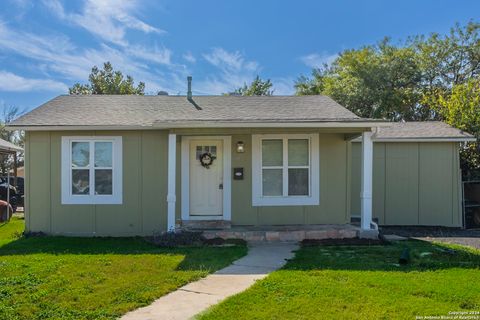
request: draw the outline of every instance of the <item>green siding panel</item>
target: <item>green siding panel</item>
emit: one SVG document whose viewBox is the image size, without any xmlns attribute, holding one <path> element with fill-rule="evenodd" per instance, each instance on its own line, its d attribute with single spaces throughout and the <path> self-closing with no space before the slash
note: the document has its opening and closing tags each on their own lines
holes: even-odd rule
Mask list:
<svg viewBox="0 0 480 320">
<path fill-rule="evenodd" d="M 27 170 L 29 183 L 28 184 L 29 188 L 27 196 L 29 197 L 29 208 L 34 210 L 35 214 L 28 214 L 28 231 L 34 232 L 39 231 L 51 233 L 51 212 L 50 201 L 51 197 L 50 180 L 50 132 L 39 132 L 27 135 L 28 145 L 29 146 L 27 156 L 29 157 L 27 163 L 29 167 Z"/>
<path fill-rule="evenodd" d="M 420 151 L 420 197 L 419 209 L 420 213 L 419 224 L 424 225 L 430 224 L 434 221 L 438 225 L 451 225 L 454 223 L 453 218 L 453 181 L 453 144 L 444 144 L 424 143 Z"/>
<path fill-rule="evenodd" d="M 164 130 L 140 131 L 96 131 L 28 132 L 26 144 L 27 227 L 30 231 L 41 231 L 54 234 L 89 236 L 116 236 L 149 235 L 166 229 L 167 217 L 167 188 L 168 132 Z M 281 133 L 285 131 L 268 129 L 264 131 L 258 129 L 238 130 L 220 129 L 210 134 L 232 136 L 232 168 L 244 167 L 245 179 L 232 181 L 232 225 L 272 225 L 293 224 L 348 223 L 349 213 L 348 167 L 350 162 L 349 153 L 349 146 L 342 133 L 326 133 L 319 130 L 320 170 L 320 205 L 315 206 L 269 207 L 252 207 L 252 190 L 251 137 L 252 133 Z M 61 136 L 98 135 L 123 136 L 123 205 L 61 205 Z M 181 150 L 180 146 L 182 134 L 200 134 L 192 130 L 177 135 L 177 155 L 176 218 L 180 219 L 181 205 L 180 178 Z M 235 149 L 237 141 L 244 141 L 246 153 L 237 153 Z M 313 132 L 309 130 L 284 130 L 290 132 Z M 202 135 L 208 134 L 204 129 Z"/>
<path fill-rule="evenodd" d="M 320 154 L 320 206 L 305 206 L 305 221 L 309 224 L 340 224 L 349 222 L 350 218 L 347 209 L 347 151 L 347 143 L 342 134 L 320 134 L 319 142 L 320 146 L 319 150 Z"/>
<path fill-rule="evenodd" d="M 29 231 L 41 231 L 54 234 L 88 236 L 116 236 L 149 235 L 166 229 L 167 159 L 167 131 L 161 131 L 74 131 L 62 132 L 29 132 L 26 137 L 27 152 L 26 156 L 27 214 L 27 227 Z M 61 136 L 80 136 L 82 135 L 91 136 L 95 135 L 102 136 L 123 136 L 123 205 L 61 205 Z"/>
<path fill-rule="evenodd" d="M 237 225 L 257 225 L 260 223 L 258 219 L 258 212 L 257 208 L 252 206 L 252 162 L 251 157 L 252 137 L 248 134 L 237 134 L 232 136 L 232 168 L 244 168 L 244 180 L 232 180 L 232 224 Z M 236 153 L 236 145 L 238 141 L 244 141 L 245 153 Z"/>
<path fill-rule="evenodd" d="M 168 142 L 168 133 L 160 131 L 144 131 L 142 134 L 142 163 L 141 167 L 142 175 L 142 199 L 143 233 L 148 234 L 162 231 L 167 229 L 167 202 L 162 200 L 166 199 L 167 182 Z"/>
<path fill-rule="evenodd" d="M 386 215 L 385 212 L 385 204 L 386 182 L 385 176 L 386 168 L 386 144 L 382 143 L 376 143 L 374 150 L 374 161 L 373 182 L 373 211 L 373 217 L 378 219 L 379 224 L 384 224 Z M 360 197 L 358 195 L 357 199 L 360 201 Z"/>
<path fill-rule="evenodd" d="M 381 225 L 436 225 L 458 227 L 462 225 L 461 210 L 461 176 L 459 164 L 459 151 L 458 143 L 445 142 L 419 143 L 374 143 L 373 199 L 373 217 L 378 218 Z M 352 143 L 351 207 L 352 216 L 360 216 L 360 177 L 361 143 Z"/>
<path fill-rule="evenodd" d="M 168 132 L 164 130 L 151 131 L 31 132 L 26 133 L 26 230 L 68 235 L 110 236 L 149 235 L 166 229 L 167 215 L 167 188 Z M 461 226 L 461 192 L 458 150 L 458 143 L 374 143 L 373 199 L 374 217 L 379 219 L 380 224 L 414 225 L 418 224 L 431 225 Z M 217 129 L 211 132 L 187 130 L 179 134 L 177 140 L 177 194 L 176 216 L 180 220 L 181 198 L 180 169 L 181 157 L 181 134 L 211 134 L 232 136 L 232 168 L 244 167 L 244 180 L 232 180 L 232 225 L 243 225 L 322 224 L 348 223 L 351 215 L 358 216 L 360 212 L 360 164 L 361 146 L 358 142 L 351 145 L 345 141 L 344 133 L 326 133 L 319 130 L 320 172 L 320 204 L 316 206 L 266 207 L 252 207 L 252 188 L 251 133 L 282 133 L 282 130 L 245 129 L 241 130 Z M 122 205 L 61 205 L 61 137 L 78 135 L 119 135 L 123 137 L 123 183 L 124 189 Z M 243 153 L 236 153 L 237 141 L 243 141 L 247 150 Z"/>
<path fill-rule="evenodd" d="M 351 143 L 351 159 L 352 157 L 351 166 L 351 182 L 350 186 L 351 192 L 350 202 L 351 204 L 350 208 L 351 212 L 351 216 L 355 217 L 360 216 L 360 211 L 361 205 L 360 201 L 361 183 L 361 143 Z M 375 201 L 375 194 L 373 194 L 373 201 Z M 375 158 L 374 160 L 374 168 L 376 167 Z M 373 214 L 377 211 L 374 209 Z M 374 154 L 376 149 L 374 148 Z"/>
<path fill-rule="evenodd" d="M 418 185 L 419 173 L 418 164 L 418 144 L 414 143 L 392 143 L 386 145 L 385 185 L 385 224 L 400 225 L 418 224 L 418 200 L 419 196 Z"/>
</svg>

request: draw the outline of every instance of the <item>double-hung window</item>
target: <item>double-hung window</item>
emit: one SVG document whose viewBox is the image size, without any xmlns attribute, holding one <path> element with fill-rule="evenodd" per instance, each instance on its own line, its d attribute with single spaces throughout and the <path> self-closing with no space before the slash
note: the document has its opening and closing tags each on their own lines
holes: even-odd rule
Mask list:
<svg viewBox="0 0 480 320">
<path fill-rule="evenodd" d="M 298 205 L 314 205 L 319 204 L 319 173 L 318 134 L 301 134 L 275 135 L 253 135 L 252 140 L 252 157 L 253 177 L 252 181 L 253 201 L 253 206 Z"/>
<path fill-rule="evenodd" d="M 62 137 L 62 173 L 61 177 L 62 191 L 62 204 L 122 204 L 122 137 L 108 137 L 104 136 L 86 137 L 81 136 L 79 137 Z"/>
</svg>

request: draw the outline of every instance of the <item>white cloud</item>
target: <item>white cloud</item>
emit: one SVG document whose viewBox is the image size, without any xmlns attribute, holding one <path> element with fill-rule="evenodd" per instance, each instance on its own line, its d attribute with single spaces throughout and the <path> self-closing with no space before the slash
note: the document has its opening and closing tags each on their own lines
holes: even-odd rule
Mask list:
<svg viewBox="0 0 480 320">
<path fill-rule="evenodd" d="M 16 92 L 37 91 L 67 91 L 68 87 L 64 83 L 48 79 L 39 79 L 25 78 L 7 71 L 0 70 L 0 91 L 12 91 Z"/>
<path fill-rule="evenodd" d="M 276 95 L 291 95 L 295 93 L 294 85 L 294 81 L 295 82 L 293 78 L 272 78 L 271 80 L 273 85 L 272 89 L 274 90 L 273 94 Z"/>
<path fill-rule="evenodd" d="M 131 43 L 125 46 L 109 42 L 101 42 L 95 47 L 77 47 L 73 41 L 65 35 L 60 33 L 31 33 L 12 28 L 9 24 L 3 24 L 0 20 L 0 53 L 5 52 L 11 55 L 25 57 L 28 61 L 29 66 L 34 66 L 37 73 L 29 79 L 20 77 L 14 79 L 18 83 L 24 83 L 17 88 L 31 88 L 44 78 L 62 81 L 69 85 L 79 81 L 86 82 L 91 69 L 95 65 L 102 67 L 103 62 L 110 61 L 115 69 L 120 70 L 126 75 L 130 75 L 137 81 L 143 81 L 146 85 L 146 93 L 154 94 L 161 89 L 173 94 L 185 94 L 186 88 L 186 76 L 192 74 L 187 65 L 200 61 L 188 51 L 179 58 L 187 64 L 175 63 L 172 51 L 160 45 L 148 46 L 144 44 Z M 200 56 L 209 67 L 201 74 L 193 74 L 194 78 L 193 90 L 195 94 L 219 94 L 230 92 L 246 83 L 250 83 L 256 75 L 260 74 L 261 68 L 256 61 L 249 59 L 239 51 L 228 51 L 222 48 L 214 48 Z M 290 79 L 271 80 L 274 84 L 275 94 L 292 94 Z M 67 86 L 61 82 L 56 82 L 52 80 L 44 80 L 45 87 L 60 89 L 67 93 Z M 63 7 L 59 1 L 49 1 L 51 10 L 58 10 L 60 15 L 64 14 Z M 2 82 L 2 87 L 7 88 L 7 84 Z M 15 74 L 9 74 L 10 79 Z"/>
<path fill-rule="evenodd" d="M 188 52 L 182 55 L 183 59 L 190 63 L 196 63 L 196 59 L 194 55 L 190 52 Z"/>
<path fill-rule="evenodd" d="M 313 68 L 318 68 L 323 67 L 325 63 L 326 64 L 328 65 L 332 63 L 338 56 L 338 54 L 318 53 L 314 53 L 300 57 L 300 60 L 307 66 Z"/>
<path fill-rule="evenodd" d="M 247 70 L 254 71 L 258 68 L 258 64 L 254 61 L 245 61 L 243 55 L 238 51 L 233 52 L 229 52 L 222 48 L 214 48 L 211 53 L 205 54 L 203 56 L 209 63 L 223 70 L 237 70 L 237 71 L 242 69 Z"/>
<path fill-rule="evenodd" d="M 81 13 L 66 13 L 63 4 L 58 0 L 43 0 L 44 4 L 58 17 L 80 26 L 95 35 L 107 41 L 121 45 L 126 45 L 128 44 L 124 38 L 127 29 L 137 30 L 146 33 L 165 33 L 165 31 L 146 23 L 133 15 L 138 9 L 138 5 L 137 1 L 131 0 L 87 0 L 82 9 Z"/>
<path fill-rule="evenodd" d="M 256 61 L 252 61 L 246 60 L 244 56 L 239 51 L 229 52 L 222 48 L 213 48 L 210 53 L 203 54 L 204 59 L 209 62 L 212 66 L 216 67 L 220 72 L 208 75 L 198 86 L 199 90 L 197 92 L 200 94 L 220 94 L 230 92 L 243 85 L 246 83 L 250 83 L 260 71 L 260 67 Z"/>
<path fill-rule="evenodd" d="M 29 9 L 33 7 L 33 4 L 31 0 L 10 0 L 11 3 L 21 9 Z"/>
<path fill-rule="evenodd" d="M 134 45 L 128 47 L 125 51 L 129 54 L 147 61 L 155 62 L 161 64 L 168 65 L 172 65 L 171 59 L 172 51 L 166 48 L 162 48 L 154 47 L 152 49 L 142 46 Z"/>
<path fill-rule="evenodd" d="M 159 48 L 149 49 L 137 46 L 115 48 L 103 43 L 99 48 L 77 49 L 67 37 L 48 34 L 40 36 L 29 33 L 15 31 L 0 23 L 0 51 L 9 51 L 34 61 L 38 62 L 38 69 L 48 76 L 53 73 L 71 81 L 86 81 L 91 69 L 95 65 L 101 67 L 104 62 L 110 61 L 115 69 L 121 70 L 125 74 L 131 75 L 137 81 L 144 81 L 148 89 L 153 91 L 164 90 L 170 91 L 173 83 L 169 76 L 154 69 L 155 64 L 150 63 L 163 64 L 183 75 L 186 71 L 183 66 L 170 64 L 171 52 L 167 49 Z M 148 65 L 145 61 L 150 62 Z"/>
</svg>

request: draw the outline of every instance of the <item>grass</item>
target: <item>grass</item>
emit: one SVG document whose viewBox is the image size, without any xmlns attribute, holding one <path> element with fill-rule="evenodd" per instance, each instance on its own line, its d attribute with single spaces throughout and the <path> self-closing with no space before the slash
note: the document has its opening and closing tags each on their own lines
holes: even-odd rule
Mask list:
<svg viewBox="0 0 480 320">
<path fill-rule="evenodd" d="M 200 316 L 201 320 L 215 319 L 413 319 L 417 316 L 445 315 L 453 311 L 480 311 L 480 251 L 458 246 L 435 244 L 413 240 L 386 246 L 354 246 L 346 247 L 324 246 L 304 247 L 299 250 L 294 258 L 282 269 L 273 273 L 246 291 L 230 298 Z M 405 246 L 410 249 L 411 261 L 408 265 L 400 266 L 398 260 Z"/>
<path fill-rule="evenodd" d="M 190 247 L 170 249 L 156 247 L 139 238 L 91 238 L 37 237 L 25 238 L 20 236 L 24 224 L 22 219 L 14 218 L 10 223 L 0 225 L 0 319 L 115 319 L 130 310 L 149 304 L 155 299 L 187 283 L 198 279 L 213 271 L 226 266 L 246 253 L 246 247 Z"/>
</svg>

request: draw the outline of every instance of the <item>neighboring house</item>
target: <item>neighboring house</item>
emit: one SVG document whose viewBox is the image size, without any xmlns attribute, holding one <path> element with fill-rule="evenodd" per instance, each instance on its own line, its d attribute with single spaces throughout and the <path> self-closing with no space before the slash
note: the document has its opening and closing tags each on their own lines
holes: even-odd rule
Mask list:
<svg viewBox="0 0 480 320">
<path fill-rule="evenodd" d="M 460 225 L 457 215 L 461 200 L 457 187 L 460 182 L 458 159 L 458 142 L 472 140 L 472 136 L 441 124 L 420 123 L 408 126 L 360 118 L 326 96 L 279 96 L 257 97 L 223 96 L 146 96 L 102 95 L 68 96 L 57 97 L 13 122 L 9 128 L 26 130 L 25 159 L 26 177 L 26 227 L 28 231 L 42 231 L 50 234 L 119 236 L 150 235 L 155 232 L 170 230 L 189 223 L 214 221 L 225 226 L 340 224 L 350 223 L 352 214 L 361 216 L 361 229 L 367 233 L 374 229 L 372 215 L 389 224 Z M 450 197 L 452 220 L 444 219 L 445 212 L 437 210 L 444 197 Z M 394 142 L 371 142 L 390 131 Z M 439 143 L 429 141 L 438 137 L 437 130 L 448 130 L 449 134 Z M 411 143 L 404 143 L 404 134 L 416 139 Z M 385 175 L 385 185 L 381 185 L 379 174 Z M 419 190 L 410 190 L 410 184 L 419 186 Z M 364 143 L 352 143 L 359 136 Z M 382 152 L 386 152 L 386 160 L 382 160 Z M 405 218 L 418 216 L 417 221 Z M 376 195 L 388 199 L 380 201 Z M 425 162 L 432 162 L 425 169 Z"/>
</svg>

